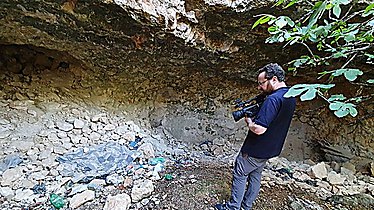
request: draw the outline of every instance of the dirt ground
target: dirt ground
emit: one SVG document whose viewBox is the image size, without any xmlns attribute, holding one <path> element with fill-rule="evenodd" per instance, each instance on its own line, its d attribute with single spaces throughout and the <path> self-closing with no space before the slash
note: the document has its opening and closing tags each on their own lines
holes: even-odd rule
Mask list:
<svg viewBox="0 0 374 210">
<path fill-rule="evenodd" d="M 156 192 L 153 194 L 158 194 L 160 198 L 159 203 L 149 202 L 146 206 L 140 209 L 169 210 L 173 209 L 190 210 L 202 209 L 207 210 L 213 209 L 214 204 L 221 202 L 229 198 L 231 185 L 231 169 L 228 164 L 216 163 L 201 163 L 194 165 L 168 168 L 163 175 L 169 174 L 174 177 L 170 180 L 163 179 L 156 184 Z M 360 198 L 351 197 L 347 199 L 344 198 L 334 197 L 326 201 L 321 200 L 316 196 L 310 193 L 300 189 L 292 188 L 285 186 L 275 186 L 270 188 L 262 187 L 260 194 L 252 210 L 274 210 L 315 209 L 313 208 L 291 207 L 292 199 L 295 200 L 297 198 L 317 203 L 323 209 L 355 210 L 374 209 L 374 205 L 373 201 L 361 203 Z"/>
</svg>

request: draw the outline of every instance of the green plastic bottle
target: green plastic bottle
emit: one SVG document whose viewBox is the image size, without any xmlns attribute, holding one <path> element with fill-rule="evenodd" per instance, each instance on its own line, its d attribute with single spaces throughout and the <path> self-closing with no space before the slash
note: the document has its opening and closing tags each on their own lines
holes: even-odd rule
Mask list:
<svg viewBox="0 0 374 210">
<path fill-rule="evenodd" d="M 56 194 L 52 193 L 51 195 L 50 193 L 50 201 L 53 206 L 57 209 L 59 209 L 63 207 L 65 203 L 64 199 L 62 199 L 64 198 Z"/>
<path fill-rule="evenodd" d="M 165 174 L 164 178 L 165 176 L 165 179 L 169 181 L 173 179 L 173 176 L 170 174 Z"/>
</svg>

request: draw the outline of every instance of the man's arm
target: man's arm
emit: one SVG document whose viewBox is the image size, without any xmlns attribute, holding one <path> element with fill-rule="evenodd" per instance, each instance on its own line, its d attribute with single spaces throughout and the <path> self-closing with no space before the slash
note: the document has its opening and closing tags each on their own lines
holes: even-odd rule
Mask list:
<svg viewBox="0 0 374 210">
<path fill-rule="evenodd" d="M 254 133 L 258 135 L 260 135 L 266 132 L 267 128 L 264 127 L 260 125 L 255 124 L 252 120 L 253 119 L 251 119 L 247 117 L 245 117 L 245 122 L 246 122 L 249 129 Z"/>
</svg>

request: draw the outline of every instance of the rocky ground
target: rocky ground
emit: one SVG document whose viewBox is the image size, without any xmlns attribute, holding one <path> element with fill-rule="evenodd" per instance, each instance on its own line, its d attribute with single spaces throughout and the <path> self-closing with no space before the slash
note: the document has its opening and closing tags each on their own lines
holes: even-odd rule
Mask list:
<svg viewBox="0 0 374 210">
<path fill-rule="evenodd" d="M 225 201 L 230 195 L 231 175 L 231 168 L 223 162 L 208 162 L 204 162 L 181 166 L 176 166 L 169 168 L 163 172 L 164 175 L 169 174 L 173 174 L 173 179 L 169 180 L 164 178 L 156 184 L 156 189 L 152 196 L 152 199 L 146 199 L 143 206 L 137 208 L 142 210 L 149 209 L 154 209 L 158 210 L 165 209 L 198 209 L 213 210 L 214 204 Z M 315 209 L 319 210 L 326 209 L 343 209 L 356 210 L 373 209 L 374 205 L 374 200 L 368 195 L 360 194 L 349 196 L 335 195 L 327 199 L 320 199 L 315 193 L 311 193 L 294 185 L 281 184 L 272 186 L 266 185 L 266 181 L 264 186 L 261 190 L 260 194 L 253 208 L 255 210 L 284 210 Z M 104 204 L 98 205 L 86 204 L 78 209 L 102 209 Z M 125 190 L 117 189 L 111 192 L 117 194 Z"/>
<path fill-rule="evenodd" d="M 228 198 L 230 194 L 231 176 L 231 169 L 223 163 L 204 163 L 198 166 L 193 166 L 185 168 L 177 168 L 170 170 L 178 177 L 172 181 L 162 180 L 159 184 L 157 192 L 165 196 L 165 198 L 158 206 L 149 206 L 142 209 L 213 209 L 212 207 L 215 203 L 223 201 Z M 293 186 L 284 185 L 264 186 L 261 190 L 260 194 L 253 208 L 255 210 L 279 210 L 288 209 L 292 210 L 305 209 L 350 209 L 354 210 L 365 209 L 373 209 L 374 205 L 374 201 L 364 195 L 348 196 L 334 196 L 326 200 L 319 199 L 315 194 Z"/>
<path fill-rule="evenodd" d="M 122 112 L 117 112 L 75 104 L 59 104 L 51 102 L 19 101 L 2 100 L 0 104 L 0 140 L 1 144 L 0 157 L 0 209 L 60 209 L 64 210 L 79 209 L 102 209 L 107 210 L 126 209 L 211 209 L 214 204 L 229 198 L 231 170 L 238 146 L 224 140 L 191 144 L 186 144 L 179 141 L 164 129 L 160 132 L 148 130 L 143 122 L 136 123 Z M 285 158 L 274 158 L 269 161 L 263 173 L 263 187 L 255 209 L 368 209 L 373 209 L 374 178 L 360 171 L 356 171 L 355 166 L 349 163 L 323 162 L 315 162 L 308 160 L 300 162 L 290 161 Z"/>
<path fill-rule="evenodd" d="M 186 116 L 179 106 L 174 110 L 179 110 L 178 117 L 173 120 L 159 120 L 171 118 L 167 112 L 142 114 L 138 112 L 147 112 L 145 107 L 134 107 L 130 110 L 119 106 L 114 108 L 72 99 L 76 98 L 82 99 L 82 95 L 71 91 L 72 98 L 64 96 L 68 89 L 61 91 L 50 87 L 43 93 L 42 88 L 48 85 L 49 79 L 42 80 L 30 86 L 18 75 L 6 73 L 0 77 L 3 81 L 0 92 L 0 209 L 59 209 L 63 210 L 80 209 L 128 210 L 155 209 L 212 209 L 213 205 L 229 198 L 230 190 L 231 168 L 241 142 L 233 141 L 235 130 L 233 123 L 215 119 L 226 132 L 219 132 L 232 139 L 214 136 L 215 131 L 205 120 L 196 120 L 197 112 L 189 111 L 189 117 L 196 130 L 185 124 Z M 374 164 L 369 171 L 359 171 L 353 163 L 324 162 L 307 160 L 295 162 L 282 158 L 276 158 L 269 161 L 264 171 L 263 188 L 254 209 L 333 209 L 337 210 L 354 209 L 372 209 L 374 190 Z M 61 73 L 60 83 L 69 83 L 63 78 Z M 190 131 L 191 135 L 179 135 L 185 131 Z M 206 135 L 201 142 L 201 131 Z"/>
</svg>

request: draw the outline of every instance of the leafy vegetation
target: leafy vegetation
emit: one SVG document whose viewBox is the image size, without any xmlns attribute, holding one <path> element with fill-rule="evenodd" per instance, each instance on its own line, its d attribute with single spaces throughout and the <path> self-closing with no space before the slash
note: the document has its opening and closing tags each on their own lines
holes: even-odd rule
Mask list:
<svg viewBox="0 0 374 210">
<path fill-rule="evenodd" d="M 309 68 L 314 68 L 322 66 L 333 66 L 338 68 L 326 71 L 318 72 L 318 79 L 326 78 L 326 84 L 298 84 L 290 88 L 285 97 L 300 96 L 301 101 L 312 100 L 318 96 L 325 100 L 329 105 L 329 109 L 333 111 L 336 116 L 341 117 L 349 115 L 355 117 L 358 113 L 356 105 L 361 102 L 372 98 L 374 94 L 352 98 L 348 98 L 341 94 L 332 95 L 328 94 L 328 90 L 335 87 L 334 78 L 339 77 L 343 77 L 353 85 L 360 85 L 370 88 L 374 82 L 374 78 L 366 81 L 362 81 L 361 76 L 365 73 L 360 69 L 355 66 L 355 61 L 365 63 L 369 65 L 373 65 L 374 57 L 373 47 L 374 35 L 374 4 L 353 2 L 352 0 L 326 0 L 322 1 L 292 0 L 278 0 L 275 5 L 285 10 L 296 11 L 297 17 L 291 17 L 283 15 L 277 16 L 266 14 L 259 15 L 260 18 L 253 24 L 252 29 L 262 24 L 267 24 L 267 30 L 270 35 L 266 40 L 266 43 L 284 43 L 284 47 L 299 44 L 306 48 L 308 53 L 288 63 L 288 70 L 295 74 L 302 69 Z M 361 83 L 355 82 L 361 78 Z"/>
</svg>

